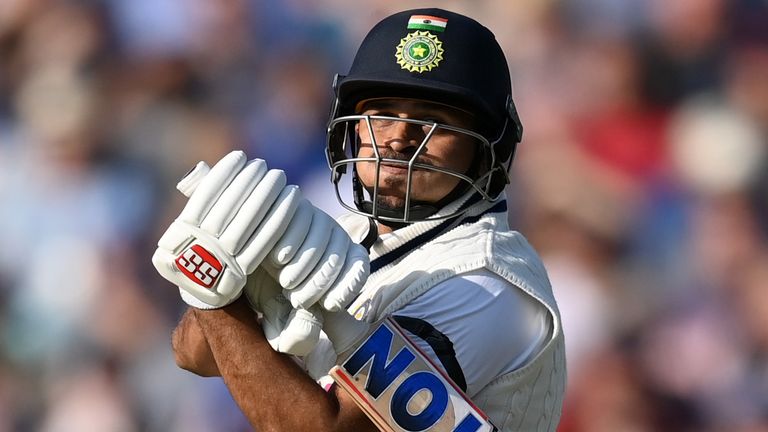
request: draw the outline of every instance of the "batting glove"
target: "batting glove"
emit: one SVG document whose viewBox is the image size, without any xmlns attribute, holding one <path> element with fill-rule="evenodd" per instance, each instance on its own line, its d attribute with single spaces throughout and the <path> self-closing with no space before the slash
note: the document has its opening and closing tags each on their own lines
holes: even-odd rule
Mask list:
<svg viewBox="0 0 768 432">
<path fill-rule="evenodd" d="M 314 207 L 308 200 L 303 200 L 286 232 L 278 242 L 265 266 L 284 289 L 283 293 L 294 308 L 307 309 L 316 304 L 328 311 L 337 311 L 342 309 L 359 294 L 369 274 L 369 258 L 366 248 L 353 242 L 341 226 L 323 211 Z"/>
<path fill-rule="evenodd" d="M 226 156 L 209 171 L 204 163 L 199 164 L 188 177 L 201 180 L 195 185 L 181 184 L 179 188 L 191 193 L 190 199 L 180 214 L 160 239 L 152 261 L 159 273 L 166 279 L 179 286 L 184 300 L 192 306 L 206 308 L 221 307 L 235 301 L 242 292 L 248 274 L 252 273 L 272 249 L 285 231 L 301 200 L 300 192 L 297 186 L 286 186 L 285 174 L 279 170 L 268 170 L 265 161 L 257 159 L 248 162 L 243 151 L 234 151 Z"/>
<path fill-rule="evenodd" d="M 261 312 L 261 326 L 265 336 L 270 344 L 276 351 L 297 356 L 303 356 L 309 353 L 318 342 L 323 322 L 322 314 L 318 306 L 313 306 L 308 309 L 295 309 L 282 293 L 282 288 L 278 283 L 263 267 L 258 267 L 248 278 L 245 289 L 245 293 L 252 309 Z"/>
</svg>

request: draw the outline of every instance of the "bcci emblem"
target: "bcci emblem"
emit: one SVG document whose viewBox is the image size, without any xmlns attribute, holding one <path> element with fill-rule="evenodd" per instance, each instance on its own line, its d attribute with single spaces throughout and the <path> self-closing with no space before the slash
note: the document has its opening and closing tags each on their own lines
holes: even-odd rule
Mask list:
<svg viewBox="0 0 768 432">
<path fill-rule="evenodd" d="M 443 53 L 442 42 L 434 35 L 427 31 L 416 31 L 409 34 L 401 40 L 396 50 L 396 56 L 397 62 L 402 68 L 412 72 L 420 72 L 429 71 L 438 66 L 440 61 L 443 60 Z"/>
</svg>

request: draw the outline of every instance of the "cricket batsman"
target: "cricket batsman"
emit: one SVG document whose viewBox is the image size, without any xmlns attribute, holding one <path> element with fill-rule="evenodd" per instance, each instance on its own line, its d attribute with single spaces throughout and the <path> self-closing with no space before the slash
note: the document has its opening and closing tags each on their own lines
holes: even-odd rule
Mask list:
<svg viewBox="0 0 768 432">
<path fill-rule="evenodd" d="M 190 200 L 159 241 L 152 261 L 160 274 L 176 286 L 189 308 L 174 331 L 173 346 L 178 366 L 203 376 L 221 376 L 242 411 L 257 431 L 555 431 L 558 424 L 566 379 L 564 337 L 558 309 L 543 263 L 522 234 L 509 227 L 505 188 L 509 181 L 509 170 L 523 130 L 513 99 L 509 69 L 503 51 L 491 31 L 471 18 L 439 8 L 407 10 L 384 18 L 364 37 L 347 75 L 338 75 L 333 84 L 334 100 L 327 129 L 326 152 L 331 173 L 331 187 L 348 213 L 335 221 L 307 200 L 296 185 L 287 185 L 285 173 L 235 150 L 211 167 L 201 161 L 177 186 Z"/>
</svg>

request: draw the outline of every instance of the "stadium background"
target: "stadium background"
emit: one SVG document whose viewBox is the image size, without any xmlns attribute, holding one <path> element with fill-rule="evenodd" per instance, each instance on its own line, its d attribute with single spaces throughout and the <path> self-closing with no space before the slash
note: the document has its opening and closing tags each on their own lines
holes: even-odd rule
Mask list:
<svg viewBox="0 0 768 432">
<path fill-rule="evenodd" d="M 322 151 L 332 74 L 345 71 L 366 29 L 390 12 L 426 4 L 412 1 L 293 0 L 276 2 L 252 0 L 1 0 L 0 11 L 0 432 L 11 431 L 243 431 L 249 429 L 218 379 L 200 379 L 175 368 L 168 336 L 183 307 L 176 292 L 156 274 L 150 263 L 154 243 L 184 203 L 172 186 L 197 160 L 214 161 L 231 149 L 241 148 L 285 171 L 320 206 L 337 215 Z M 768 151 L 768 3 L 760 0 L 449 0 L 432 3 L 476 17 L 496 33 L 509 58 L 525 135 L 514 164 L 514 180 L 509 189 L 512 222 L 542 253 L 558 297 L 567 332 L 569 384 L 561 432 L 653 431 L 768 432 Z"/>
</svg>

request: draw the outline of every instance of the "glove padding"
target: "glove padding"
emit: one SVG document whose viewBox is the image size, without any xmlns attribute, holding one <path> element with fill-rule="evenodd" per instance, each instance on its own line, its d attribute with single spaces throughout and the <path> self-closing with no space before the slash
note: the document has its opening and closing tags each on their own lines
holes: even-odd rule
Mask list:
<svg viewBox="0 0 768 432">
<path fill-rule="evenodd" d="M 248 274 L 254 271 L 272 249 L 286 229 L 302 199 L 297 186 L 286 186 L 285 174 L 279 170 L 268 170 L 264 161 L 257 159 L 248 162 L 243 151 L 234 151 L 223 158 L 201 179 L 196 187 L 188 185 L 187 190 L 191 195 L 187 205 L 161 238 L 152 260 L 159 273 L 180 288 L 185 301 L 195 307 L 221 307 L 237 299 L 242 292 Z M 205 171 L 204 163 L 191 172 L 192 177 L 201 177 L 198 172 Z"/>
<path fill-rule="evenodd" d="M 302 357 L 305 369 L 315 380 L 325 375 L 335 363 L 338 355 L 354 347 L 368 331 L 370 324 L 356 319 L 344 308 L 361 289 L 369 273 L 369 260 L 366 250 L 357 244 L 333 239 L 334 235 L 338 235 L 334 220 L 330 220 L 333 233 L 321 236 L 328 231 L 330 218 L 320 211 L 313 215 L 305 213 L 315 208 L 310 204 L 309 210 L 305 205 L 300 206 L 295 219 L 271 254 L 272 262 L 266 260 L 248 279 L 245 290 L 252 308 L 262 313 L 262 328 L 271 346 L 277 351 Z M 348 246 L 346 257 L 334 241 Z M 304 213 L 312 223 L 301 222 L 298 217 Z M 294 303 L 298 300 L 309 299 L 309 306 Z M 331 266 L 337 266 L 341 270 L 325 270 Z M 332 281 L 326 274 L 337 274 Z M 288 263 L 281 268 L 275 262 Z M 320 297 L 320 301 L 316 303 L 311 299 Z"/>
<path fill-rule="evenodd" d="M 263 314 L 262 328 L 274 349 L 281 352 L 298 356 L 304 356 L 310 353 L 318 342 L 324 321 L 323 314 L 332 312 L 347 315 L 345 308 L 360 292 L 369 274 L 369 258 L 365 248 L 352 242 L 347 233 L 330 217 L 304 199 L 296 212 L 292 221 L 270 255 L 247 281 L 246 292 L 253 308 Z"/>
<path fill-rule="evenodd" d="M 307 309 L 316 304 L 329 311 L 340 311 L 359 294 L 369 274 L 369 257 L 365 248 L 351 241 L 350 237 L 330 216 L 315 207 L 305 199 L 300 205 L 292 222 L 270 255 L 270 259 L 263 264 L 284 289 L 283 293 L 294 308 Z"/>
<path fill-rule="evenodd" d="M 315 368 L 319 371 L 327 372 L 335 360 L 337 354 L 343 353 L 356 345 L 368 331 L 370 323 L 356 320 L 345 310 L 332 312 L 321 309 L 317 304 L 307 309 L 294 308 L 284 296 L 282 287 L 266 270 L 263 266 L 259 266 L 248 278 L 245 288 L 245 292 L 252 309 L 261 312 L 261 327 L 270 345 L 277 351 L 302 357 L 306 356 L 305 360 L 307 367 Z M 315 347 L 320 342 L 329 342 L 327 346 Z"/>
<path fill-rule="evenodd" d="M 290 220 L 269 256 L 247 279 L 245 290 L 252 308 L 262 313 L 262 328 L 270 344 L 276 351 L 301 356 L 308 354 L 319 341 L 325 311 L 337 311 L 341 314 L 348 314 L 343 308 L 358 295 L 369 274 L 369 258 L 365 248 L 352 242 L 348 235 L 333 219 L 304 199 L 300 199 L 295 212 L 284 220 Z M 210 175 L 222 175 L 215 172 L 224 159 L 211 171 L 202 161 L 179 182 L 177 189 L 193 200 Z M 190 305 L 201 308 L 212 308 L 209 301 L 202 302 L 185 287 L 180 287 L 181 297 Z M 229 217 L 224 211 L 216 212 L 214 221 L 206 225 L 209 230 L 218 227 Z M 213 208 L 217 208 L 220 202 L 231 202 L 234 195 L 226 201 L 221 197 Z"/>
<path fill-rule="evenodd" d="M 252 309 L 261 312 L 261 327 L 269 343 L 276 351 L 299 356 L 307 355 L 316 345 L 320 336 L 320 330 L 323 324 L 321 311 L 318 306 L 312 306 L 309 310 L 293 308 L 289 301 L 282 295 L 282 288 L 268 272 L 262 267 L 258 267 L 248 278 L 245 288 L 245 292 Z"/>
</svg>

